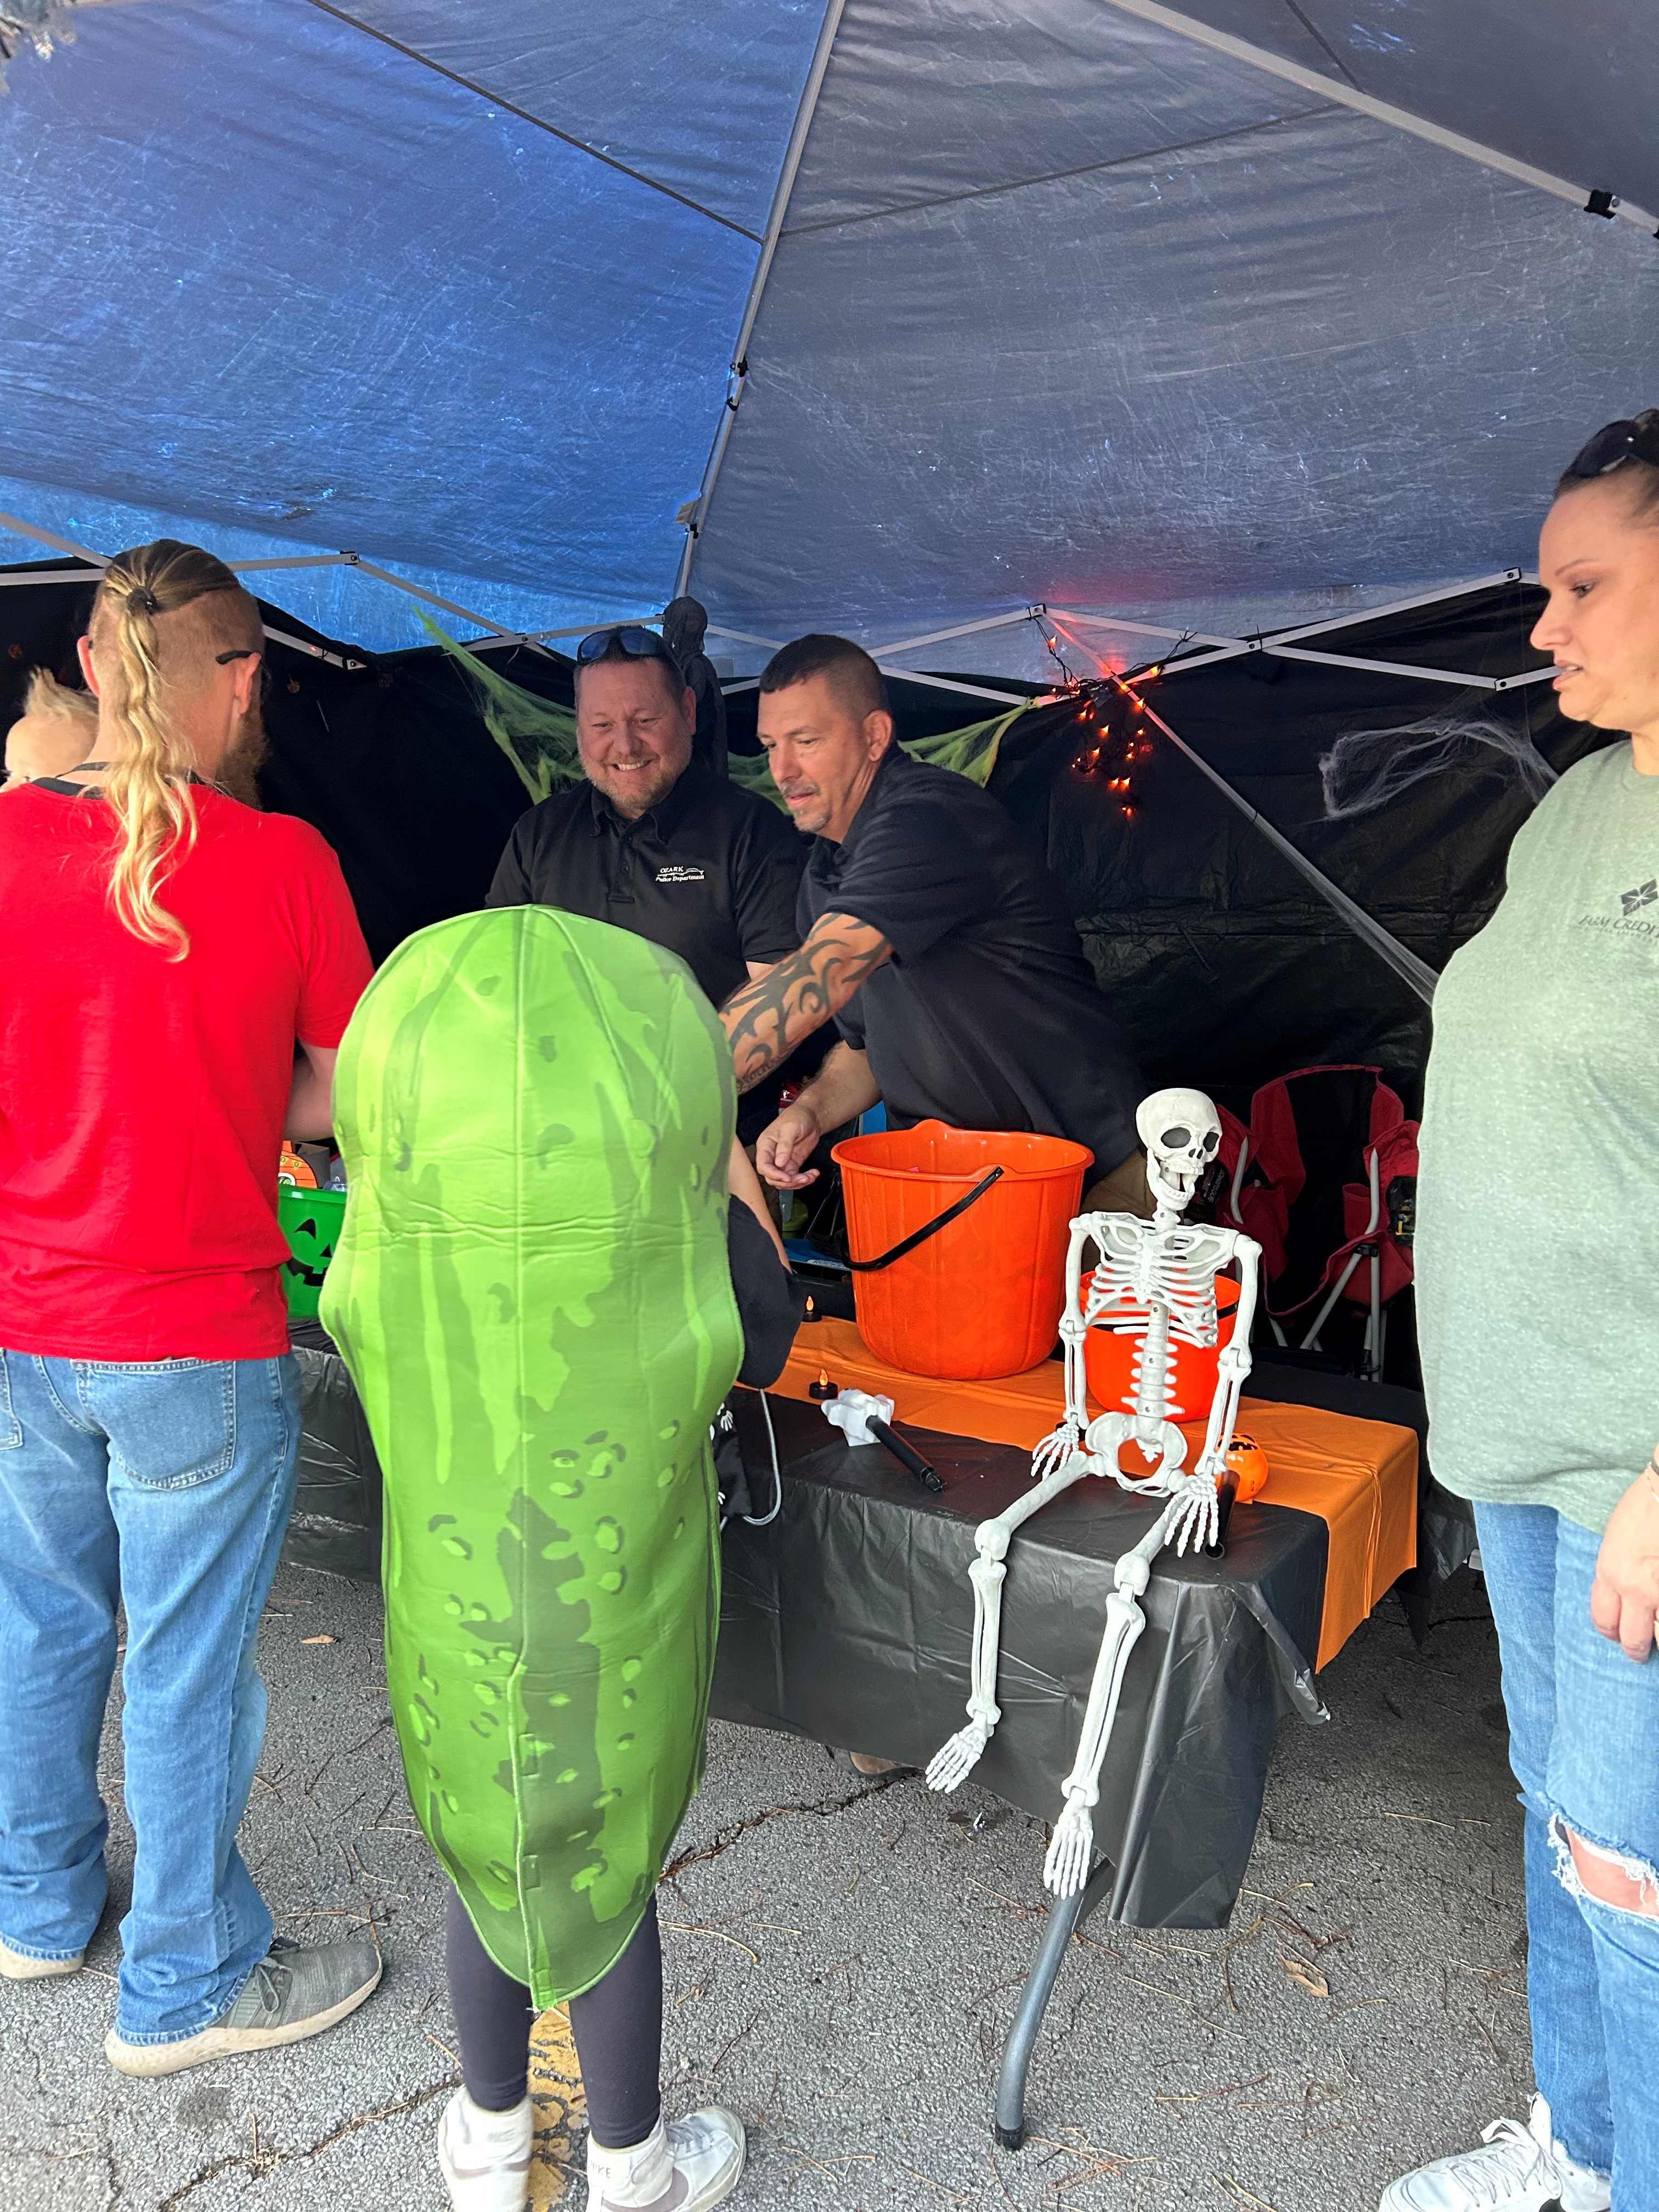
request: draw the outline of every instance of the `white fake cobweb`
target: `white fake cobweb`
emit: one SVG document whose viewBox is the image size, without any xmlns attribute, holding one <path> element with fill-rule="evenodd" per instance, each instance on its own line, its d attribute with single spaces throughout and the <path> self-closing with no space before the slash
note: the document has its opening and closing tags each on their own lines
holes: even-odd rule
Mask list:
<svg viewBox="0 0 1659 2212">
<path fill-rule="evenodd" d="M 1464 706 L 1454 706 L 1406 724 L 1344 733 L 1319 762 L 1326 818 L 1338 820 L 1372 811 L 1391 803 L 1400 793 L 1428 776 L 1449 772 L 1469 774 L 1496 769 L 1521 787 L 1535 804 L 1559 778 L 1526 731 Z"/>
</svg>

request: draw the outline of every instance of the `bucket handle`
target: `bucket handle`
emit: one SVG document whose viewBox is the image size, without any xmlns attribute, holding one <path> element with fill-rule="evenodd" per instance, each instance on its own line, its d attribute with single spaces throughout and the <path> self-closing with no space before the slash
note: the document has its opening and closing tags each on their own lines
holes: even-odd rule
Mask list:
<svg viewBox="0 0 1659 2212">
<path fill-rule="evenodd" d="M 920 1246 L 971 1207 L 1006 1172 L 1001 1165 L 994 1166 L 973 1188 L 937 1216 L 876 1258 L 862 1261 L 848 1259 L 847 1265 L 854 1272 L 872 1272 L 884 1269 Z"/>
</svg>

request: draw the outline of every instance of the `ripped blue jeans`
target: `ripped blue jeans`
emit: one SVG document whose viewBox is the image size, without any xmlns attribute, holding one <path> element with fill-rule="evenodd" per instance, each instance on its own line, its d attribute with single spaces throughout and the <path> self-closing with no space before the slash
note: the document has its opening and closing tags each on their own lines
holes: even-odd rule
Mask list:
<svg viewBox="0 0 1659 2212">
<path fill-rule="evenodd" d="M 1659 2094 L 1654 2084 L 1659 2044 L 1659 1917 L 1608 1905 L 1584 1892 L 1567 1840 L 1568 1831 L 1644 1884 L 1659 1863 L 1659 1656 L 1638 1666 L 1594 1627 L 1588 1607 L 1601 1539 L 1547 1506 L 1477 1504 L 1480 1551 L 1498 1632 L 1513 1770 L 1522 1790 L 1529 1942 L 1528 1986 L 1536 2086 L 1550 2104 L 1555 2134 L 1574 2160 L 1612 2178 L 1613 2212 L 1659 2212 Z"/>
</svg>

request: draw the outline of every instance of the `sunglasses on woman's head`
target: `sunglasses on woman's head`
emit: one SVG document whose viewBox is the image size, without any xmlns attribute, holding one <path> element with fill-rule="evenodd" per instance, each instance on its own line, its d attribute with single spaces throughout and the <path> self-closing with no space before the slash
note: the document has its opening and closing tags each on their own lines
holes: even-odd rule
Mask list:
<svg viewBox="0 0 1659 2212">
<path fill-rule="evenodd" d="M 1659 467 L 1659 412 L 1651 410 L 1638 419 L 1618 419 L 1599 430 L 1571 462 L 1565 473 L 1571 477 L 1589 480 L 1603 476 L 1632 458 Z"/>
</svg>

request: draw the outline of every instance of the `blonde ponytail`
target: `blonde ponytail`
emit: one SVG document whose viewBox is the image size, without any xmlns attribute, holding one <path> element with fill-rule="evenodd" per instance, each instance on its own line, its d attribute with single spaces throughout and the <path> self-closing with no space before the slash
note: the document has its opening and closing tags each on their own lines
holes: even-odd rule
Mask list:
<svg viewBox="0 0 1659 2212">
<path fill-rule="evenodd" d="M 191 747 L 167 710 L 168 694 L 207 680 L 217 647 L 229 641 L 236 650 L 258 652 L 264 641 L 257 605 L 223 564 L 202 549 L 165 538 L 119 555 L 107 566 L 94 599 L 89 632 L 100 688 L 100 726 L 121 739 L 104 777 L 103 793 L 117 819 L 117 840 L 109 892 L 118 918 L 132 934 L 180 960 L 190 950 L 186 933 L 159 898 L 165 878 L 193 846 L 198 825 L 191 787 L 194 765 Z M 157 619 L 186 608 L 200 608 L 195 623 L 170 625 L 164 643 Z"/>
</svg>

